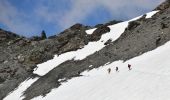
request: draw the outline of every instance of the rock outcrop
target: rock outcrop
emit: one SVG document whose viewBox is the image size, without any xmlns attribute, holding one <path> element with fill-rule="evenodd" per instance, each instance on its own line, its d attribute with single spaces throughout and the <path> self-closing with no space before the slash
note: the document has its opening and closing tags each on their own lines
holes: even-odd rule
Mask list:
<svg viewBox="0 0 170 100">
<path fill-rule="evenodd" d="M 162 11 L 170 7 L 170 0 L 167 0 L 154 9 L 155 10 L 161 10 Z"/>
<path fill-rule="evenodd" d="M 12 40 L 19 37 L 20 36 L 14 33 L 10 32 L 9 32 L 2 29 L 0 29 L 0 42 L 2 42 L 8 40 Z"/>
<path fill-rule="evenodd" d="M 104 25 L 103 25 L 99 27 L 89 36 L 89 40 L 92 41 L 96 41 L 100 39 L 102 35 L 108 32 L 110 32 L 110 28 L 108 26 Z"/>
<path fill-rule="evenodd" d="M 0 99 L 2 99 L 8 93 L 14 89 L 23 81 L 27 78 L 29 77 L 36 76 L 32 73 L 37 64 L 44 62 L 53 58 L 54 55 L 57 54 L 59 55 L 65 52 L 74 51 L 78 49 L 82 48 L 86 45 L 91 41 L 95 41 L 89 39 L 89 35 L 86 34 L 86 30 L 91 28 L 92 27 L 81 25 L 83 24 L 75 24 L 58 35 L 50 37 L 48 39 L 40 37 L 34 37 L 30 38 L 22 37 L 14 33 L 2 30 L 1 28 L 0 33 L 0 85 L 1 83 L 0 90 Z M 98 28 L 95 32 L 91 37 L 96 38 L 96 40 L 100 39 L 101 35 L 110 30 L 108 27 L 105 27 L 101 26 L 103 27 Z"/>
</svg>

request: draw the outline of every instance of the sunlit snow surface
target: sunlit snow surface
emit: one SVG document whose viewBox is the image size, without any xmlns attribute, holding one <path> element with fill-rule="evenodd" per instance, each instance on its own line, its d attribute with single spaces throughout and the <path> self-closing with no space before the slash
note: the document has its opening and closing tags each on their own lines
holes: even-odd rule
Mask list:
<svg viewBox="0 0 170 100">
<path fill-rule="evenodd" d="M 168 65 L 168 52 L 170 49 L 167 45 L 170 45 L 166 43 L 166 45 L 161 47 L 156 50 L 151 52 L 135 58 L 124 63 L 121 61 L 117 61 L 110 64 L 108 63 L 103 67 L 98 68 L 100 69 L 95 69 L 89 72 L 82 73 L 83 77 L 74 78 L 65 83 L 58 88 L 53 90 L 44 98 L 40 96 L 33 99 L 36 100 L 93 100 L 135 100 L 138 96 L 140 98 L 136 100 L 168 100 L 167 99 L 169 91 L 167 88 L 170 83 L 169 74 L 170 70 L 167 65 Z M 81 60 L 94 53 L 100 50 L 105 46 L 104 44 L 107 40 L 111 39 L 114 41 L 119 38 L 124 31 L 127 26 L 129 21 L 120 23 L 110 26 L 111 31 L 103 35 L 99 41 L 95 42 L 91 42 L 83 48 L 76 51 L 69 52 L 59 55 L 55 55 L 54 59 L 48 61 L 38 65 L 37 64 L 38 68 L 33 73 L 40 75 L 44 75 L 57 66 L 62 63 L 68 60 L 74 59 L 75 60 Z M 4 100 L 21 100 L 25 97 L 21 95 L 33 83 L 38 79 L 29 79 L 20 84 L 20 85 L 17 89 L 7 96 Z M 128 71 L 126 67 L 127 67 L 127 63 L 132 63 L 133 71 Z M 151 17 L 157 12 L 155 11 L 151 12 L 146 15 Z M 118 66 L 120 71 L 119 73 L 114 72 L 115 66 Z M 112 73 L 108 75 L 107 70 L 108 67 L 112 68 Z M 88 31 L 88 34 L 93 33 L 94 29 Z M 141 16 L 134 19 L 130 20 L 131 21 L 139 19 Z M 158 90 L 160 91 L 152 94 L 151 92 Z M 160 54 L 156 56 L 157 51 Z M 162 59 L 157 56 L 161 56 L 162 54 Z M 159 61 L 163 59 L 163 62 Z M 164 48 L 164 50 L 161 49 Z"/>
<path fill-rule="evenodd" d="M 3 99 L 6 100 L 21 100 L 25 97 L 21 95 L 23 95 L 23 91 L 25 91 L 30 85 L 31 87 L 31 84 L 35 82 L 38 78 L 32 79 L 31 78 L 26 80 L 22 83 L 21 83 L 17 89 L 11 93 L 5 98 Z"/>
<path fill-rule="evenodd" d="M 148 13 L 145 18 L 150 18 L 156 13 L 160 11 L 153 11 L 149 13 Z"/>
<path fill-rule="evenodd" d="M 87 35 L 88 34 L 92 34 L 97 28 L 92 29 L 86 30 Z"/>
</svg>

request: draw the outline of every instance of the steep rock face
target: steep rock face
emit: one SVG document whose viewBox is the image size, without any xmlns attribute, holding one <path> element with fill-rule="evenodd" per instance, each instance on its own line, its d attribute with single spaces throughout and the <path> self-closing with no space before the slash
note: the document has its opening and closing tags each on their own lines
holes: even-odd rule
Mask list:
<svg viewBox="0 0 170 100">
<path fill-rule="evenodd" d="M 14 39 L 20 36 L 17 35 L 17 34 L 10 32 L 0 29 L 0 42 L 2 42 L 6 40 Z"/>
<path fill-rule="evenodd" d="M 102 35 L 108 32 L 110 32 L 110 28 L 105 25 L 101 25 L 103 26 L 99 26 L 89 37 L 89 40 L 92 41 L 96 41 L 100 39 Z"/>
<path fill-rule="evenodd" d="M 161 10 L 162 11 L 170 7 L 170 0 L 167 0 L 154 9 L 155 10 Z"/>
<path fill-rule="evenodd" d="M 64 31 L 58 36 L 56 36 L 56 39 L 60 42 L 64 44 L 59 46 L 61 47 L 58 47 L 59 51 L 60 54 L 66 52 L 76 50 L 81 48 L 89 42 L 88 38 L 87 40 L 87 35 L 85 31 L 85 30 L 89 28 L 88 26 L 84 26 L 81 24 L 76 24 L 72 26 L 68 29 L 67 29 Z"/>
<path fill-rule="evenodd" d="M 97 28 L 101 26 L 107 26 L 116 24 L 122 22 L 122 21 L 121 21 L 114 20 L 110 21 L 104 24 L 98 24 L 93 27 Z"/>
<path fill-rule="evenodd" d="M 1 99 L 6 96 L 9 92 L 16 88 L 19 84 L 27 78 L 37 76 L 33 74 L 32 73 L 33 69 L 35 68 L 37 64 L 44 62 L 53 58 L 53 55 L 57 54 L 59 55 L 65 52 L 76 50 L 81 48 L 90 42 L 89 35 L 86 34 L 85 30 L 89 29 L 92 27 L 82 25 L 80 24 L 76 24 L 74 25 L 68 29 L 67 29 L 58 35 L 57 36 L 53 36 L 47 39 L 37 39 L 21 37 L 11 32 L 3 31 L 5 30 L 0 30 L 0 41 L 1 39 L 0 46 L 0 95 L 0 99 Z M 97 35 L 101 36 L 101 33 L 95 33 L 97 37 Z"/>
</svg>

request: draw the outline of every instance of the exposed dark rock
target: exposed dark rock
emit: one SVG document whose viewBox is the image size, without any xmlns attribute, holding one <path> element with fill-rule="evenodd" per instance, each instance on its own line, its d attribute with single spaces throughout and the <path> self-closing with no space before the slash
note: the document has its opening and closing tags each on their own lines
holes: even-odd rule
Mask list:
<svg viewBox="0 0 170 100">
<path fill-rule="evenodd" d="M 127 28 L 126 29 L 126 30 L 130 30 L 129 31 L 135 28 L 141 24 L 137 21 L 131 21 L 133 22 L 129 22 L 129 24 Z"/>
<path fill-rule="evenodd" d="M 96 41 L 100 39 L 102 35 L 103 34 L 109 32 L 110 32 L 110 28 L 104 25 L 105 26 L 101 26 L 96 29 L 90 36 L 89 40 L 92 41 Z"/>
<path fill-rule="evenodd" d="M 33 36 L 29 39 L 32 41 L 38 41 L 42 40 L 42 38 L 38 36 Z"/>
<path fill-rule="evenodd" d="M 134 29 L 144 22 L 145 20 L 146 22 L 146 15 L 145 13 L 142 17 L 134 21 L 132 21 L 128 23 L 128 27 L 125 29 L 126 31 L 129 30 L 129 31 Z"/>
<path fill-rule="evenodd" d="M 107 22 L 109 23 L 102 24 L 98 24 L 93 27 L 98 28 L 99 28 L 99 27 L 112 25 L 122 22 L 123 21 L 112 20 L 114 21 Z"/>
<path fill-rule="evenodd" d="M 4 82 L 6 80 L 0 77 L 0 84 Z"/>
<path fill-rule="evenodd" d="M 104 45 L 108 45 L 113 41 L 110 39 L 104 43 Z"/>
<path fill-rule="evenodd" d="M 165 2 L 161 4 L 157 7 L 153 10 L 161 10 L 162 11 L 170 7 L 170 0 L 166 0 Z"/>
<path fill-rule="evenodd" d="M 90 27 L 78 24 L 77 24 L 66 30 L 53 38 L 49 39 L 47 39 L 40 37 L 33 37 L 28 39 L 24 37 L 19 36 L 11 32 L 3 31 L 5 30 L 0 30 L 0 74 L 1 78 L 0 95 L 0 100 L 4 97 L 10 92 L 16 88 L 19 84 L 31 75 L 32 75 L 33 70 L 36 66 L 38 64 L 46 61 L 52 59 L 55 54 L 59 54 L 70 51 L 75 50 L 76 50 L 83 47 L 84 45 L 88 44 L 89 40 L 87 38 L 85 30 L 89 28 L 91 28 Z"/>
<path fill-rule="evenodd" d="M 53 39 L 57 37 L 57 35 L 52 35 L 54 36 L 49 36 L 48 39 Z"/>
<path fill-rule="evenodd" d="M 79 30 L 83 28 L 81 27 L 85 27 L 81 24 L 78 23 L 70 27 L 71 30 Z"/>
<path fill-rule="evenodd" d="M 46 50 L 45 52 L 45 48 L 42 47 L 36 50 L 31 51 L 30 55 L 28 55 L 29 60 L 34 63 L 37 64 L 41 62 L 43 62 L 47 60 L 52 58 L 52 56 L 45 54 Z"/>
<path fill-rule="evenodd" d="M 167 24 L 163 23 L 161 23 L 161 27 L 162 29 L 167 28 L 168 28 Z"/>
<path fill-rule="evenodd" d="M 161 36 L 157 37 L 156 42 L 156 46 L 159 46 L 160 45 L 161 37 L 159 37 Z"/>
<path fill-rule="evenodd" d="M 9 40 L 17 38 L 20 36 L 16 34 L 11 32 L 6 31 L 1 29 L 0 32 L 0 42 L 5 41 L 3 40 L 8 40 L 11 39 Z"/>
<path fill-rule="evenodd" d="M 138 21 L 145 21 L 146 19 L 146 15 L 145 13 L 142 17 L 137 20 Z"/>
<path fill-rule="evenodd" d="M 74 25 L 69 28 L 70 31 L 71 30 L 75 30 L 73 31 L 78 30 L 84 30 L 91 29 L 93 27 L 83 25 L 78 23 Z M 63 32 L 68 31 L 68 30 L 67 30 L 66 30 Z"/>
<path fill-rule="evenodd" d="M 121 21 L 114 20 L 109 22 L 105 24 L 103 24 L 107 26 L 116 24 L 121 22 L 123 21 Z"/>
</svg>

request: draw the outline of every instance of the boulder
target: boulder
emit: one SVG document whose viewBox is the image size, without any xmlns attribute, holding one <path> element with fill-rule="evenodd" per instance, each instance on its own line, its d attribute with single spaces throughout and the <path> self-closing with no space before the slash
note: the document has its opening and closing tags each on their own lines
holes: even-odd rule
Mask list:
<svg viewBox="0 0 170 100">
<path fill-rule="evenodd" d="M 19 54 L 17 58 L 19 63 L 23 63 L 25 60 L 24 56 L 21 54 L 20 55 Z"/>
<path fill-rule="evenodd" d="M 93 34 L 89 36 L 89 40 L 92 41 L 96 41 L 100 39 L 103 33 L 104 34 L 108 32 L 110 32 L 110 28 L 105 25 L 99 27 L 92 33 Z"/>
<path fill-rule="evenodd" d="M 135 28 L 140 25 L 140 22 L 136 21 L 131 21 L 133 22 L 129 22 L 129 24 L 127 28 L 125 29 L 127 30 L 131 30 Z"/>
</svg>

